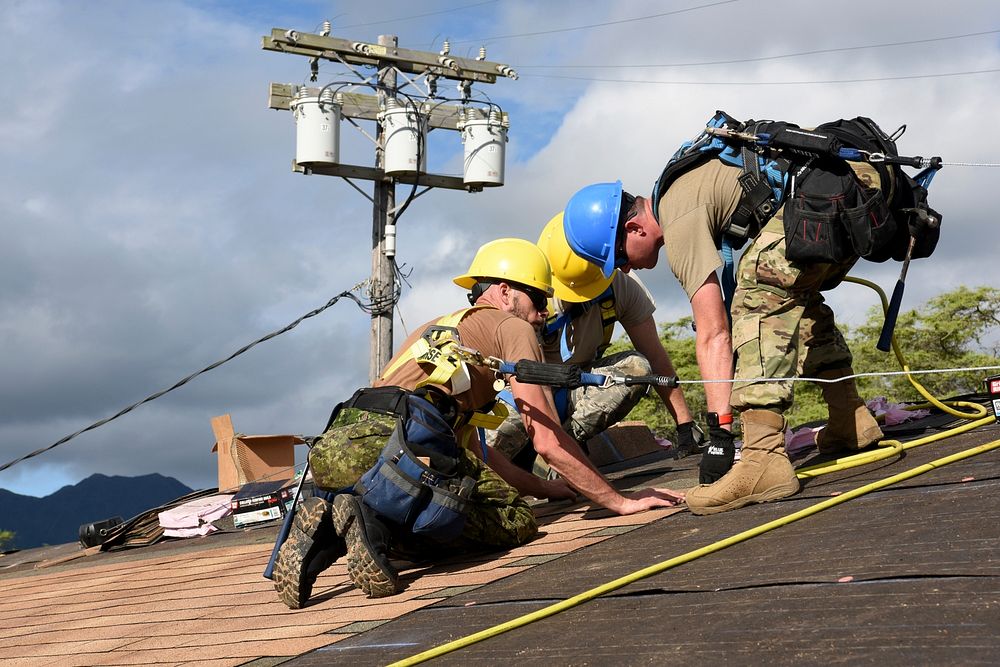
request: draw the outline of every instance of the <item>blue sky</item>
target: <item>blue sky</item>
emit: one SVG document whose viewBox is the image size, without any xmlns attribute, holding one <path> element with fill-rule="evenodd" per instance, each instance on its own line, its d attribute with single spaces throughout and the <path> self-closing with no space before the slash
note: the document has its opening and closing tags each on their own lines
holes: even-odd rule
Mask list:
<svg viewBox="0 0 1000 667">
<path fill-rule="evenodd" d="M 1000 18 L 995 2 L 869 3 L 772 2 L 763 18 L 751 2 L 520 2 L 379 2 L 319 2 L 62 2 L 35 0 L 0 4 L 5 105 L 0 113 L 0 285 L 0 464 L 110 415 L 286 324 L 369 276 L 371 215 L 369 202 L 342 180 L 293 174 L 294 130 L 291 114 L 266 109 L 268 83 L 306 83 L 306 59 L 260 50 L 260 38 L 276 27 L 316 32 L 324 18 L 333 21 L 333 35 L 363 41 L 394 33 L 405 48 L 437 51 L 447 37 L 454 53 L 474 55 L 485 41 L 489 59 L 514 65 L 522 77 L 477 87 L 511 115 L 506 186 L 477 194 L 434 190 L 414 201 L 399 222 L 398 260 L 413 271 L 396 317 L 396 343 L 415 326 L 465 301 L 449 278 L 465 270 L 477 246 L 500 235 L 535 239 L 544 224 L 582 184 L 619 178 L 634 192 L 648 192 L 668 155 L 719 108 L 741 118 L 782 118 L 809 125 L 840 117 L 869 116 L 890 130 L 907 123 L 900 150 L 960 162 L 999 162 L 991 114 L 998 106 L 998 33 Z M 243 433 L 317 433 L 335 403 L 366 382 L 368 317 L 346 301 L 190 384 L 47 453 L 0 472 L 0 488 L 42 496 L 94 473 L 133 475 L 161 472 L 199 489 L 215 483 L 210 417 L 228 412 Z M 931 201 L 945 216 L 944 236 L 935 257 L 911 265 L 905 304 L 912 306 L 960 284 L 1000 286 L 994 197 L 1000 170 L 950 166 L 935 179 Z M 659 321 L 677 318 L 689 307 L 663 261 L 642 277 L 657 298 Z M 876 300 L 859 288 L 845 285 L 828 297 L 843 320 L 858 323 Z M 435 137 L 432 166 L 452 173 L 460 171 L 458 135 Z M 345 161 L 368 166 L 373 153 L 367 140 L 345 124 Z M 855 273 L 892 288 L 899 265 L 861 264 Z M 342 69 L 324 64 L 320 82 L 343 76 Z M 780 13 L 780 28 L 761 25 Z"/>
</svg>

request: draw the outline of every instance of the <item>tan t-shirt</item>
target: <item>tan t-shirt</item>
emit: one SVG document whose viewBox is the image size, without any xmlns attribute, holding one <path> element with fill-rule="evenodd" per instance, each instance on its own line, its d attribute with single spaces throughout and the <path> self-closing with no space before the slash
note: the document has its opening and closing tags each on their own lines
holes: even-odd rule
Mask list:
<svg viewBox="0 0 1000 667">
<path fill-rule="evenodd" d="M 593 300 L 579 305 L 555 299 L 555 314 L 557 316 L 575 308 L 583 311 L 575 313 L 566 326 L 565 331 L 544 339 L 542 348 L 545 360 L 550 363 L 563 363 L 561 348 L 562 336 L 566 335 L 566 346 L 572 354 L 565 362 L 589 367 L 593 363 L 604 340 L 604 328 L 599 300 Z M 617 270 L 613 276 L 612 287 L 615 299 L 616 317 L 623 327 L 628 328 L 649 318 L 655 310 L 655 304 L 651 295 L 634 273 L 626 274 Z"/>
<path fill-rule="evenodd" d="M 457 326 L 462 345 L 479 351 L 485 356 L 491 356 L 514 362 L 524 359 L 539 361 L 543 358 L 534 328 L 522 319 L 489 306 L 469 313 Z M 409 356 L 409 348 L 421 336 L 428 326 L 435 324 L 436 319 L 419 327 L 404 341 L 397 354 L 389 363 L 388 368 L 400 357 L 405 357 L 406 361 L 388 377 L 378 379 L 374 386 L 397 386 L 411 390 L 433 371 L 433 366 L 426 364 L 424 368 Z M 490 369 L 469 364 L 471 388 L 455 397 L 460 409 L 464 411 L 475 411 L 491 403 L 497 394 L 493 386 L 494 374 Z M 450 394 L 450 386 L 443 386 L 442 390 Z"/>
<path fill-rule="evenodd" d="M 723 265 L 719 250 L 723 228 L 737 208 L 742 190 L 737 180 L 741 172 L 739 168 L 725 164 L 716 158 L 679 176 L 670 186 L 658 205 L 658 217 L 663 230 L 666 256 L 670 267 L 690 300 L 710 275 Z"/>
</svg>

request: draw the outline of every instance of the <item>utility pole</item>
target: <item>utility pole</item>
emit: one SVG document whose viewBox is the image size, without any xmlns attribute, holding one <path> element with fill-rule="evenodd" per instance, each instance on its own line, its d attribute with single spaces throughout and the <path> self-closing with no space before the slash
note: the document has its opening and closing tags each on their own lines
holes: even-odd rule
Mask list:
<svg viewBox="0 0 1000 667">
<path fill-rule="evenodd" d="M 390 262 L 386 255 L 386 227 L 395 227 L 395 185 L 391 178 L 385 177 L 375 181 L 374 194 L 372 244 L 372 269 L 370 291 L 373 303 L 380 304 L 371 312 L 371 336 L 369 368 L 369 380 L 374 381 L 391 358 L 393 346 L 393 326 L 394 304 L 391 296 L 394 285 Z M 381 64 L 378 73 L 378 96 L 379 108 L 386 109 L 387 101 L 396 97 L 397 78 L 395 69 L 386 64 Z M 376 123 L 376 169 L 385 171 L 385 129 L 382 123 Z M 398 37 L 382 35 L 378 39 L 378 45 L 394 49 L 398 46 Z"/>
<path fill-rule="evenodd" d="M 270 83 L 269 108 L 295 111 L 297 131 L 297 155 L 291 169 L 298 173 L 338 176 L 373 203 L 371 275 L 368 290 L 371 312 L 369 379 L 373 381 L 392 357 L 394 308 L 399 296 L 400 280 L 395 262 L 395 226 L 397 217 L 410 202 L 435 187 L 473 192 L 503 184 L 504 151 L 509 120 L 505 112 L 491 102 L 474 99 L 470 87 L 475 83 L 495 83 L 498 75 L 516 79 L 517 73 L 507 65 L 486 61 L 484 47 L 475 60 L 451 55 L 447 40 L 439 53 L 400 49 L 395 35 L 381 35 L 375 44 L 332 37 L 328 21 L 319 35 L 278 28 L 262 38 L 263 49 L 308 57 L 314 83 L 318 78 L 320 59 L 341 64 L 356 76 L 359 81 L 315 87 Z M 426 173 L 426 135 L 432 128 L 460 131 L 465 148 L 463 177 Z M 374 167 L 346 164 L 339 161 L 339 123 L 343 118 L 375 143 Z M 437 88 L 439 79 L 457 81 L 459 98 L 439 98 Z M 396 183 L 414 186 L 401 207 L 396 204 Z M 352 179 L 374 181 L 372 196 L 364 192 Z M 376 122 L 374 138 L 358 124 L 359 120 Z M 354 92 L 358 88 L 374 89 L 375 95 Z M 312 150 L 313 139 L 324 145 L 324 150 Z M 374 75 L 362 73 L 362 68 L 375 68 Z"/>
</svg>

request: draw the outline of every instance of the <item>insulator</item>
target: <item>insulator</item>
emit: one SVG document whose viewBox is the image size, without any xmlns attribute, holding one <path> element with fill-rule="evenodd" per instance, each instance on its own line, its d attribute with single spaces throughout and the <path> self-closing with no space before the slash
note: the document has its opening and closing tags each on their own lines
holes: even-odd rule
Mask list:
<svg viewBox="0 0 1000 667">
<path fill-rule="evenodd" d="M 443 43 L 440 53 L 442 56 L 450 54 L 450 42 L 446 39 Z"/>
<path fill-rule="evenodd" d="M 505 76 L 514 80 L 518 80 L 518 74 L 514 69 L 507 65 L 497 65 L 496 69 L 501 75 Z"/>
<path fill-rule="evenodd" d="M 459 71 L 459 67 L 456 60 L 446 55 L 442 55 L 438 57 L 438 62 L 445 67 L 446 67 L 455 71 Z"/>
<path fill-rule="evenodd" d="M 332 28 L 331 22 L 327 20 L 322 22 L 321 36 L 329 36 L 331 32 Z"/>
<path fill-rule="evenodd" d="M 297 42 L 299 38 L 298 32 L 294 30 L 287 30 L 284 35 L 287 40 L 293 43 Z"/>
<path fill-rule="evenodd" d="M 482 45 L 479 49 L 479 54 L 476 60 L 480 61 L 484 61 L 486 58 L 486 47 Z"/>
<path fill-rule="evenodd" d="M 330 105 L 337 104 L 334 93 L 331 89 L 327 88 L 322 91 L 319 101 L 321 106 L 326 105 Z"/>
<path fill-rule="evenodd" d="M 356 42 L 352 44 L 352 49 L 361 54 L 366 55 L 372 55 L 370 45 L 365 43 Z"/>
<path fill-rule="evenodd" d="M 396 224 L 386 224 L 385 228 L 384 245 L 384 255 L 390 258 L 395 256 L 396 252 Z"/>
</svg>

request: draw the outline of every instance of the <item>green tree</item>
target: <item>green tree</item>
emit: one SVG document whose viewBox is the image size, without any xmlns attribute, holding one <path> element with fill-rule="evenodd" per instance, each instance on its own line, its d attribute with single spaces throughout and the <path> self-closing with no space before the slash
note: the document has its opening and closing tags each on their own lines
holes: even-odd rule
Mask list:
<svg viewBox="0 0 1000 667">
<path fill-rule="evenodd" d="M 12 531 L 4 530 L 0 530 L 0 551 L 6 548 L 8 543 L 12 543 L 15 535 Z"/>
<path fill-rule="evenodd" d="M 909 367 L 915 370 L 1000 365 L 1000 345 L 997 341 L 996 332 L 1000 323 L 1000 290 L 990 287 L 960 288 L 931 299 L 921 310 L 910 310 L 899 314 L 895 332 L 896 341 Z M 854 355 L 854 370 L 858 373 L 897 371 L 901 368 L 895 357 L 875 350 L 884 317 L 880 309 L 872 309 L 865 324 L 855 329 L 841 327 Z M 660 325 L 660 337 L 673 362 L 679 378 L 685 380 L 701 380 L 695 354 L 695 343 L 691 316 Z M 827 411 L 819 386 L 809 382 L 796 382 L 793 408 L 786 415 L 790 425 L 795 426 L 827 419 Z M 940 398 L 981 390 L 984 371 L 914 376 L 934 395 Z M 859 379 L 859 391 L 866 399 L 882 395 L 896 402 L 923 400 L 904 376 L 883 376 Z M 628 419 L 644 421 L 659 436 L 674 439 L 676 431 L 674 423 L 657 395 L 651 391 L 629 414 Z M 705 394 L 701 384 L 686 384 L 681 386 L 686 400 L 697 420 L 704 428 Z M 609 349 L 608 354 L 633 348 L 626 337 L 621 337 Z"/>
<path fill-rule="evenodd" d="M 914 370 L 987 366 L 1000 364 L 1000 345 L 996 342 L 995 331 L 1000 323 L 1000 290 L 985 286 L 973 288 L 963 286 L 933 298 L 922 309 L 900 312 L 894 332 L 897 345 L 908 366 Z M 893 353 L 878 352 L 874 346 L 882 327 L 883 315 L 879 307 L 870 311 L 866 323 L 850 334 L 848 338 L 855 360 L 855 372 L 875 372 L 901 369 Z M 982 390 L 984 377 L 990 373 L 978 371 L 938 374 L 914 375 L 915 379 L 936 397 L 941 398 Z M 897 401 L 914 401 L 923 399 L 905 376 L 884 376 L 859 379 L 859 389 L 865 397 L 882 395 Z"/>
</svg>

